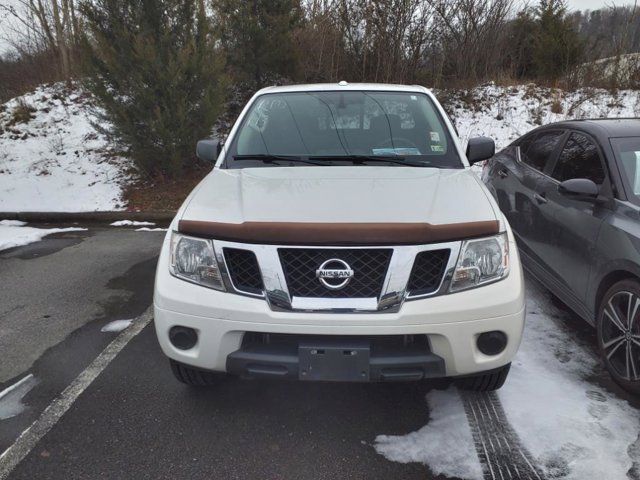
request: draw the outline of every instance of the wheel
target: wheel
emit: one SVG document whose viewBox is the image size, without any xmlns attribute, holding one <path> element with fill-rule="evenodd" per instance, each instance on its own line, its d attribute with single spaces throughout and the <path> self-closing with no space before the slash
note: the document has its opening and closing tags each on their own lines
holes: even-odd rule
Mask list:
<svg viewBox="0 0 640 480">
<path fill-rule="evenodd" d="M 634 280 L 623 280 L 613 285 L 605 294 L 599 308 L 597 320 L 597 334 L 600 354 L 606 368 L 616 382 L 625 389 L 636 394 L 640 394 L 640 318 L 640 283 Z"/>
<path fill-rule="evenodd" d="M 487 392 L 497 390 L 501 388 L 505 382 L 510 369 L 511 364 L 510 363 L 502 367 L 471 376 L 460 377 L 455 379 L 456 386 L 460 389 L 463 390 L 479 392 Z"/>
<path fill-rule="evenodd" d="M 199 369 L 185 365 L 174 360 L 170 359 L 171 369 L 176 379 L 183 383 L 191 386 L 204 387 L 212 386 L 220 382 L 224 375 Z"/>
</svg>

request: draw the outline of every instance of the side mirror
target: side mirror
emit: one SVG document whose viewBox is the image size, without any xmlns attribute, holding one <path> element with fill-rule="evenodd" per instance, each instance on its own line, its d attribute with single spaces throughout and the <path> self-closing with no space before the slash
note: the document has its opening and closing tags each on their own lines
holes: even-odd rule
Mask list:
<svg viewBox="0 0 640 480">
<path fill-rule="evenodd" d="M 562 194 L 568 196 L 581 198 L 586 200 L 589 199 L 595 200 L 599 194 L 599 188 L 592 180 L 584 178 L 577 178 L 573 179 L 569 179 L 559 184 L 558 191 Z"/>
<path fill-rule="evenodd" d="M 217 160 L 222 148 L 222 143 L 217 139 L 205 139 L 197 142 L 196 154 L 199 159 L 205 161 L 213 163 Z"/>
<path fill-rule="evenodd" d="M 475 137 L 469 139 L 466 151 L 466 155 L 470 165 L 489 159 L 495 155 L 495 143 L 491 138 L 485 137 Z"/>
</svg>

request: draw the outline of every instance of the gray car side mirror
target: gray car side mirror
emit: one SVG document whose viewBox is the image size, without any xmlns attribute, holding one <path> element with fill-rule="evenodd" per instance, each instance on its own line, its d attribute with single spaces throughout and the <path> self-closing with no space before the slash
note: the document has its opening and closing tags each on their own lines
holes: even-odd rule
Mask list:
<svg viewBox="0 0 640 480">
<path fill-rule="evenodd" d="M 493 157 L 495 153 L 495 143 L 491 138 L 485 137 L 475 137 L 469 139 L 466 151 L 466 155 L 470 165 Z"/>
<path fill-rule="evenodd" d="M 599 194 L 599 188 L 592 180 L 584 178 L 575 178 L 573 179 L 566 180 L 559 184 L 558 191 L 562 194 L 568 196 L 572 196 L 584 199 L 596 199 Z"/>
<path fill-rule="evenodd" d="M 205 161 L 213 163 L 217 160 L 217 158 L 221 151 L 222 147 L 222 143 L 217 139 L 205 139 L 197 142 L 196 154 L 199 159 Z"/>
</svg>

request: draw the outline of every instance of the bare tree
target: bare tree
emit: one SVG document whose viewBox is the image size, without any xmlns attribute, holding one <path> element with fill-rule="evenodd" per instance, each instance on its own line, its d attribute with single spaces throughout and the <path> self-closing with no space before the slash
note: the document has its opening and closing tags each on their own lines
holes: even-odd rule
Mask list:
<svg viewBox="0 0 640 480">
<path fill-rule="evenodd" d="M 352 75 L 359 80 L 390 82 L 399 82 L 414 81 L 430 36 L 430 24 L 433 12 L 423 0 L 338 0 L 335 6 L 337 13 L 336 19 L 344 40 L 346 54 L 353 66 Z"/>
<path fill-rule="evenodd" d="M 513 10 L 514 0 L 426 0 L 434 11 L 437 21 L 433 23 L 438 39 L 436 49 L 432 54 L 439 55 L 443 73 L 447 78 L 464 79 L 473 83 L 488 77 L 498 70 L 502 58 L 500 36 L 504 31 L 504 27 Z"/>
<path fill-rule="evenodd" d="M 33 54 L 44 51 L 55 52 L 58 57 L 62 76 L 65 80 L 70 80 L 73 70 L 74 49 L 78 42 L 80 32 L 79 17 L 73 0 L 16 0 L 12 6 L 0 6 L 9 17 L 8 33 L 7 38 L 20 54 Z"/>
<path fill-rule="evenodd" d="M 304 12 L 304 23 L 294 32 L 294 37 L 301 52 L 314 52 L 314 55 L 299 55 L 301 78 L 306 82 L 329 81 L 338 81 L 347 77 L 347 63 L 345 59 L 345 42 L 339 26 L 338 16 L 334 7 L 336 3 L 335 0 L 309 0 L 303 4 Z"/>
</svg>

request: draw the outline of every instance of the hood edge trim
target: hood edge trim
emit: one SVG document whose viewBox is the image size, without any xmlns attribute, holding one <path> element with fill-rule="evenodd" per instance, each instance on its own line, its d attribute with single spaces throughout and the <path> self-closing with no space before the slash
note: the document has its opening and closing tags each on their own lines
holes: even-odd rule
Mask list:
<svg viewBox="0 0 640 480">
<path fill-rule="evenodd" d="M 424 244 L 460 240 L 498 234 L 500 226 L 499 221 L 495 220 L 433 225 L 428 223 L 316 223 L 294 222 L 246 222 L 238 224 L 189 220 L 179 220 L 178 231 L 184 234 L 234 242 L 258 244 L 301 245 L 357 245 L 361 246 L 378 245 L 399 245 Z"/>
</svg>

